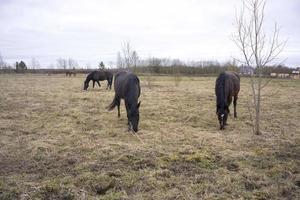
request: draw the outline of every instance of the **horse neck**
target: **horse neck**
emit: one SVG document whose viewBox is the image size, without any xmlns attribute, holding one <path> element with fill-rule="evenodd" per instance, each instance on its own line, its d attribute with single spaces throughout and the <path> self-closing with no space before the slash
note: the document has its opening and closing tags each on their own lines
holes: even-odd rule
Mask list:
<svg viewBox="0 0 300 200">
<path fill-rule="evenodd" d="M 129 99 L 128 102 L 129 108 L 132 113 L 136 113 L 137 111 L 137 99 L 131 98 L 133 99 Z"/>
<path fill-rule="evenodd" d="M 85 81 L 85 83 L 89 83 L 91 80 L 92 79 L 91 76 L 88 75 Z"/>
<path fill-rule="evenodd" d="M 226 103 L 225 87 L 225 80 L 221 80 L 217 85 L 217 106 L 218 106 L 222 108 L 223 107 L 225 107 Z"/>
<path fill-rule="evenodd" d="M 127 95 L 126 93 L 128 104 L 130 104 L 130 107 L 136 109 L 138 101 L 138 95 L 139 97 L 138 92 L 139 92 L 137 86 L 137 84 L 135 83 L 128 83 L 128 87 L 129 87 L 127 90 Z"/>
</svg>

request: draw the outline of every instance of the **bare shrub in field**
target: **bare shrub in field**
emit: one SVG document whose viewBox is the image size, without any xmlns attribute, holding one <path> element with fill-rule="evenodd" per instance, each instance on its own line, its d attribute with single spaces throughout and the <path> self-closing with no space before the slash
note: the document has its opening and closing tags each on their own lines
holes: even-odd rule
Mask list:
<svg viewBox="0 0 300 200">
<path fill-rule="evenodd" d="M 253 76 L 251 76 L 251 83 L 252 103 L 251 110 L 253 110 L 255 114 L 253 119 L 254 129 L 254 133 L 258 135 L 261 134 L 260 126 L 261 120 L 261 104 L 262 96 L 261 94 L 264 87 L 268 84 L 270 80 L 267 80 L 264 84 L 262 78 L 264 69 L 267 65 L 272 63 L 283 50 L 286 42 L 279 42 L 279 30 L 276 22 L 274 28 L 272 35 L 268 38 L 264 30 L 265 13 L 264 11 L 266 3 L 266 0 L 247 0 L 243 2 L 243 6 L 239 16 L 237 16 L 236 21 L 236 33 L 234 36 L 234 40 L 241 53 L 243 59 L 236 59 L 241 63 L 247 66 L 253 66 L 256 70 L 256 74 Z"/>
<path fill-rule="evenodd" d="M 177 88 L 180 84 L 182 80 L 182 76 L 178 73 L 177 72 L 174 76 L 174 83 Z"/>
</svg>

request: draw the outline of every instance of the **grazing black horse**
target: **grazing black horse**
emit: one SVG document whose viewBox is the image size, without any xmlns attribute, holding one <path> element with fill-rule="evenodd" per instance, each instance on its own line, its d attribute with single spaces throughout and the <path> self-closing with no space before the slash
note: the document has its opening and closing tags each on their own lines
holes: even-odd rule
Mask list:
<svg viewBox="0 0 300 200">
<path fill-rule="evenodd" d="M 84 82 L 84 90 L 87 90 L 88 86 L 89 88 L 89 83 L 92 79 L 93 83 L 93 89 L 95 85 L 95 83 L 96 81 L 99 87 L 101 86 L 99 82 L 100 81 L 107 80 L 108 84 L 106 89 L 111 89 L 111 87 L 113 79 L 113 73 L 109 71 L 92 71 L 92 72 L 88 74 L 85 81 Z"/>
<path fill-rule="evenodd" d="M 74 71 L 66 71 L 66 76 L 72 77 L 70 76 L 73 76 L 71 75 L 76 76 L 76 72 Z"/>
<path fill-rule="evenodd" d="M 115 75 L 114 87 L 115 91 L 115 96 L 112 102 L 108 107 L 109 111 L 114 109 L 116 105 L 117 107 L 118 105 L 118 117 L 120 117 L 120 103 L 121 99 L 124 99 L 127 113 L 128 123 L 128 131 L 132 130 L 135 132 L 139 131 L 138 130 L 139 118 L 139 112 L 140 102 L 138 102 L 138 99 L 140 95 L 140 82 L 138 77 L 134 74 L 129 72 L 123 71 L 121 71 Z"/>
<path fill-rule="evenodd" d="M 234 97 L 233 103 L 234 105 L 234 115 L 235 119 L 237 117 L 236 108 L 237 101 L 240 88 L 240 78 L 238 74 L 234 72 L 222 72 L 218 77 L 216 81 L 215 89 L 216 99 L 216 103 L 217 111 L 216 111 L 220 125 L 220 129 L 224 129 L 227 124 L 227 118 L 230 111 L 229 112 L 229 107 L 232 101 L 232 97 Z"/>
</svg>

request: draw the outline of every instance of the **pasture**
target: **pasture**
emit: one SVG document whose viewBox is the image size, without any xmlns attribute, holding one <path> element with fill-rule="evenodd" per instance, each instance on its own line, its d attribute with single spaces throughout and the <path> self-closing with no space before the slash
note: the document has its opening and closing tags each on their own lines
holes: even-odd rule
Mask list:
<svg viewBox="0 0 300 200">
<path fill-rule="evenodd" d="M 253 135 L 248 109 L 249 79 L 241 78 L 241 89 L 237 105 L 237 119 L 233 119 L 233 107 L 228 120 L 229 125 L 224 131 L 220 131 L 216 115 L 214 87 L 216 77 L 190 77 L 140 76 L 141 84 L 140 130 L 137 135 L 127 132 L 127 120 L 124 102 L 121 102 L 121 118 L 117 119 L 117 109 L 109 112 L 105 109 L 112 101 L 115 92 L 105 90 L 107 82 L 101 82 L 101 89 L 96 85 L 94 90 L 91 84 L 87 91 L 83 91 L 83 82 L 86 76 L 67 77 L 63 75 L 16 75 L 0 75 L 0 199 L 215 199 L 300 199 L 300 80 L 273 79 L 263 91 L 262 113 L 262 135 Z"/>
</svg>

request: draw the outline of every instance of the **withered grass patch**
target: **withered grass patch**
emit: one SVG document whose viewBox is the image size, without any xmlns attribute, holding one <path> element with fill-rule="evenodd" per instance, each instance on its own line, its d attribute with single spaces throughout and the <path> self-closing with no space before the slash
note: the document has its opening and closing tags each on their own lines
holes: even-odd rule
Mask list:
<svg viewBox="0 0 300 200">
<path fill-rule="evenodd" d="M 102 87 L 83 91 L 84 75 L 69 78 L 62 75 L 45 76 L 41 75 L 0 75 L 0 199 L 300 199 L 300 82 L 296 80 L 273 80 L 264 90 L 262 121 L 263 135 L 257 136 L 251 132 L 251 123 L 247 107 L 249 95 L 249 81 L 246 77 L 241 79 L 241 90 L 238 102 L 238 118 L 229 117 L 229 125 L 225 131 L 219 131 L 215 112 L 214 77 L 180 77 L 180 84 L 174 84 L 174 77 L 154 76 L 140 76 L 142 88 L 140 118 L 140 131 L 137 135 L 127 132 L 125 107 L 122 101 L 121 118 L 117 119 L 117 110 L 109 112 L 104 108 L 112 102 L 114 92 L 105 90 L 106 83 L 102 82 Z"/>
</svg>

